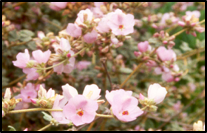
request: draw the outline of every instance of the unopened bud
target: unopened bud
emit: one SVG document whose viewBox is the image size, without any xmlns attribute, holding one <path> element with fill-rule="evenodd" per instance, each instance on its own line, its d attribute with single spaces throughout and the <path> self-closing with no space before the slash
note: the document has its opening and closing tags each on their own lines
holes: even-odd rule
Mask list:
<svg viewBox="0 0 207 133">
<path fill-rule="evenodd" d="M 70 58 L 71 56 L 70 52 L 69 54 L 68 52 L 67 57 Z"/>
<path fill-rule="evenodd" d="M 44 89 L 42 85 L 40 85 L 40 88 L 38 92 L 38 97 L 41 98 L 46 97 L 46 93 L 47 93 L 45 89 Z"/>
<path fill-rule="evenodd" d="M 108 52 L 109 48 L 109 46 L 107 46 L 100 51 L 103 53 L 104 53 Z"/>
<path fill-rule="evenodd" d="M 149 111 L 153 112 L 157 111 L 157 109 L 158 107 L 154 105 L 150 105 L 149 107 Z"/>
<path fill-rule="evenodd" d="M 162 42 L 163 44 L 167 44 L 169 42 L 165 40 L 165 41 Z"/>
<path fill-rule="evenodd" d="M 10 88 L 7 88 L 5 92 L 4 99 L 6 100 L 10 100 L 11 96 L 11 92 Z"/>
</svg>

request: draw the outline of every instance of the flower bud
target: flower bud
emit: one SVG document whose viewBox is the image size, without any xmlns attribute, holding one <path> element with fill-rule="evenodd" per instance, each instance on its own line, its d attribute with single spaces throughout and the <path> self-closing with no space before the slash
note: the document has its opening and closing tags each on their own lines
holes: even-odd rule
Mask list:
<svg viewBox="0 0 207 133">
<path fill-rule="evenodd" d="M 44 86 L 40 85 L 40 88 L 38 92 L 38 96 L 39 98 L 43 98 L 46 97 L 46 90 L 42 87 Z"/>
<path fill-rule="evenodd" d="M 6 100 L 10 100 L 11 96 L 11 92 L 10 88 L 7 88 L 5 92 L 4 99 Z"/>
</svg>

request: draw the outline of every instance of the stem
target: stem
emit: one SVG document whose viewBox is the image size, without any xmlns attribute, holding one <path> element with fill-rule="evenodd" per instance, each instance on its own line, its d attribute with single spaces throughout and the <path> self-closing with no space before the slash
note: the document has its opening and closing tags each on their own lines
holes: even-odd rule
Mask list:
<svg viewBox="0 0 207 133">
<path fill-rule="evenodd" d="M 187 30 L 187 28 L 184 29 L 170 36 L 169 38 L 173 36 L 175 36 L 175 37 L 180 34 Z"/>
<path fill-rule="evenodd" d="M 107 115 L 101 114 L 97 114 L 95 115 L 99 117 L 110 118 L 114 118 L 114 116 L 112 115 Z"/>
<path fill-rule="evenodd" d="M 139 63 L 139 64 L 135 69 L 124 81 L 120 86 L 121 89 L 124 85 L 130 78 L 141 66 L 143 63 Z"/>
<path fill-rule="evenodd" d="M 62 111 L 62 109 L 52 109 L 38 108 L 32 108 L 30 109 L 16 110 L 9 111 L 8 114 L 21 113 L 28 112 L 41 111 Z"/>
<path fill-rule="evenodd" d="M 58 25 L 54 23 L 46 18 L 42 18 L 42 20 L 47 22 L 61 30 L 63 28 Z"/>
<path fill-rule="evenodd" d="M 8 85 L 2 87 L 2 89 L 10 86 L 19 81 L 25 77 L 26 77 L 26 74 L 22 76 L 9 83 Z"/>
<path fill-rule="evenodd" d="M 201 21 L 198 23 L 201 24 L 206 21 L 205 20 L 205 19 Z"/>
<path fill-rule="evenodd" d="M 113 88 L 113 86 L 109 75 L 107 69 L 106 64 L 106 60 L 107 62 L 106 58 L 102 58 L 101 60 L 102 64 L 103 65 L 107 76 L 111 86 L 111 91 Z"/>
<path fill-rule="evenodd" d="M 53 124 L 51 123 L 42 128 L 37 131 L 42 131 L 51 126 Z"/>
<path fill-rule="evenodd" d="M 86 131 L 90 131 L 93 126 L 95 122 L 94 120 L 90 125 Z"/>
<path fill-rule="evenodd" d="M 36 69 L 41 69 L 45 70 L 50 69 L 59 65 L 63 63 L 69 59 L 65 59 L 67 60 L 64 60 L 60 62 L 59 63 L 49 67 L 45 68 L 38 68 Z M 69 58 L 74 57 L 79 54 L 84 50 L 87 48 L 83 48 L 83 49 L 76 53 L 72 56 Z"/>
<path fill-rule="evenodd" d="M 199 48 L 201 49 L 196 49 L 185 53 L 180 56 L 177 57 L 177 60 L 184 59 L 188 57 L 192 56 L 201 52 L 205 51 L 205 48 Z M 188 55 L 188 53 L 189 53 L 189 54 Z"/>
</svg>

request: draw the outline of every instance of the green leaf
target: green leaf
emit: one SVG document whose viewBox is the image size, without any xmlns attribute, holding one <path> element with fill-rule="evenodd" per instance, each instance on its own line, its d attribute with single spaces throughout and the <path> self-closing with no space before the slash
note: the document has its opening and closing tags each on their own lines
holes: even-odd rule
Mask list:
<svg viewBox="0 0 207 133">
<path fill-rule="evenodd" d="M 50 121 L 54 118 L 53 117 L 46 113 L 42 111 L 42 112 L 44 116 L 43 117 L 45 120 Z"/>
<path fill-rule="evenodd" d="M 34 34 L 32 31 L 28 30 L 23 30 L 19 31 L 19 37 L 20 41 L 26 42 L 32 39 L 32 37 Z"/>
<path fill-rule="evenodd" d="M 14 31 L 10 31 L 9 34 L 8 39 L 10 42 L 14 42 L 18 40 L 19 38 L 18 34 L 17 34 L 16 30 L 12 30 Z"/>
<path fill-rule="evenodd" d="M 16 131 L 16 129 L 14 127 L 10 126 L 7 127 L 10 128 L 9 131 Z"/>
<path fill-rule="evenodd" d="M 120 72 L 126 73 L 130 74 L 133 70 L 129 68 L 122 68 L 124 67 L 120 68 Z"/>
</svg>

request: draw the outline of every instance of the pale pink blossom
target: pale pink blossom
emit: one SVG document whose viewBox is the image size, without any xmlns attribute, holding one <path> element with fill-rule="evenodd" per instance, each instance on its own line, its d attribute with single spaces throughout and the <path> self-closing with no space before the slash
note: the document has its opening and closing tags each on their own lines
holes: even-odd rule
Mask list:
<svg viewBox="0 0 207 133">
<path fill-rule="evenodd" d="M 38 97 L 37 96 L 37 93 L 35 87 L 35 85 L 31 83 L 27 83 L 27 84 L 24 89 L 21 90 L 21 97 L 23 102 L 28 102 L 28 103 L 32 101 L 29 99 L 34 98 Z"/>
<path fill-rule="evenodd" d="M 91 23 L 91 22 L 93 18 L 93 12 L 90 11 L 92 10 L 87 9 L 86 10 L 82 10 L 77 14 L 77 18 L 76 18 L 75 22 L 77 25 L 81 25 L 85 23 L 86 22 Z"/>
<path fill-rule="evenodd" d="M 101 96 L 100 95 L 101 89 L 98 89 L 100 88 L 96 85 L 94 84 L 90 84 L 92 85 L 86 85 L 83 91 L 83 97 L 84 95 L 87 99 L 98 100 Z"/>
<path fill-rule="evenodd" d="M 172 72 L 165 72 L 163 73 L 162 74 L 162 79 L 165 81 L 170 82 L 174 81 L 174 76 L 170 73 Z"/>
<path fill-rule="evenodd" d="M 52 111 L 51 114 L 55 120 L 56 120 L 61 124 L 69 124 L 70 122 L 70 120 L 66 119 L 65 114 L 64 116 L 63 112 L 57 111 Z M 53 105 L 52 109 L 63 109 L 60 105 L 60 99 L 61 101 L 60 95 L 57 95 Z"/>
<path fill-rule="evenodd" d="M 25 53 L 21 53 L 21 52 L 17 54 L 16 58 L 18 59 L 16 61 L 12 61 L 12 62 L 14 65 L 15 66 L 21 68 L 26 68 L 27 64 L 30 60 L 30 56 L 28 50 L 29 49 L 25 49 Z"/>
<path fill-rule="evenodd" d="M 26 81 L 33 80 L 39 79 L 37 78 L 41 75 L 38 74 L 36 69 L 34 68 L 24 68 L 23 71 L 26 75 L 27 73 Z"/>
<path fill-rule="evenodd" d="M 5 115 L 5 113 L 2 109 L 2 117 L 6 116 Z"/>
<path fill-rule="evenodd" d="M 80 70 L 86 69 L 91 63 L 90 61 L 81 61 L 77 63 L 76 66 L 77 69 Z"/>
<path fill-rule="evenodd" d="M 163 61 L 169 61 L 175 58 L 176 58 L 175 55 L 175 53 L 170 49 L 167 50 L 164 46 L 160 46 L 156 51 L 157 54 L 159 58 Z"/>
<path fill-rule="evenodd" d="M 115 94 L 119 93 L 123 93 L 121 94 L 131 96 L 132 95 L 132 91 L 126 91 L 122 89 L 118 89 L 120 90 L 114 90 L 110 92 L 107 90 L 106 91 L 106 95 L 105 96 L 108 102 L 112 105 L 113 103 L 113 99 Z"/>
<path fill-rule="evenodd" d="M 96 112 L 98 108 L 98 103 L 96 101 L 89 99 L 82 95 L 76 95 L 75 97 L 71 98 L 67 104 L 63 108 L 63 113 L 67 119 L 71 120 L 75 126 L 84 125 L 82 124 L 91 123 L 93 121 L 96 115 Z"/>
<path fill-rule="evenodd" d="M 32 52 L 33 58 L 39 63 L 46 63 L 48 60 L 51 54 L 51 52 L 52 51 L 48 50 L 44 52 L 43 52 L 40 50 L 36 50 Z"/>
<path fill-rule="evenodd" d="M 106 96 L 105 96 L 109 103 L 110 103 L 113 114 L 114 115 L 120 120 L 126 122 L 132 121 L 136 119 L 136 118 L 142 114 L 143 114 L 144 110 L 143 112 L 138 106 L 138 101 L 135 97 L 131 96 L 132 92 L 133 91 L 125 91 L 122 89 L 118 90 L 112 91 L 109 93 L 107 90 L 106 92 Z"/>
<path fill-rule="evenodd" d="M 137 44 L 138 48 L 140 52 L 146 52 L 149 48 L 150 46 L 148 41 L 143 41 L 145 42 L 141 42 Z"/>
<path fill-rule="evenodd" d="M 86 33 L 83 37 L 84 41 L 87 43 L 93 43 L 97 40 L 98 36 L 97 32 L 94 30 L 93 31 Z"/>
<path fill-rule="evenodd" d="M 134 16 L 130 14 L 126 14 L 121 11 L 123 10 L 117 9 L 116 8 L 115 12 L 114 12 L 107 14 L 108 16 L 108 20 L 109 20 L 107 24 L 108 24 L 108 25 L 111 29 L 113 34 L 118 35 L 127 35 L 134 32 L 134 27 L 135 23 Z"/>
<path fill-rule="evenodd" d="M 148 89 L 148 97 L 149 99 L 153 99 L 156 103 L 157 104 L 161 103 L 164 99 L 167 93 L 166 88 L 163 87 L 156 83 L 155 83 L 151 85 L 150 85 Z"/>
<path fill-rule="evenodd" d="M 103 13 L 99 7 L 92 7 L 91 10 L 92 11 L 95 18 L 102 18 L 104 14 Z"/>
<path fill-rule="evenodd" d="M 69 23 L 67 27 L 66 31 L 70 36 L 75 37 L 80 37 L 82 33 L 82 29 L 77 25 L 72 23 Z"/>
<path fill-rule="evenodd" d="M 108 18 L 104 17 L 103 17 L 100 22 L 99 22 L 97 27 L 95 28 L 101 33 L 106 33 L 110 31 L 110 28 L 107 23 L 109 21 Z"/>
<path fill-rule="evenodd" d="M 66 8 L 68 2 L 51 2 L 49 7 L 54 10 L 57 11 L 61 10 L 62 9 Z"/>
<path fill-rule="evenodd" d="M 200 15 L 200 11 L 194 10 L 196 11 L 186 11 L 186 15 L 189 16 L 193 17 L 191 16 L 193 16 L 197 18 L 199 18 L 201 14 Z"/>
</svg>

